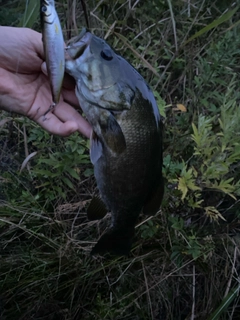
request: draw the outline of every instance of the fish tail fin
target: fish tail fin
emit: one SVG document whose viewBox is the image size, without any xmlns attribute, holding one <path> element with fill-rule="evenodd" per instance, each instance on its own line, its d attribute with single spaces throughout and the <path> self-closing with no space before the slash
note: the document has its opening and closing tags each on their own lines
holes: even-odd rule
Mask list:
<svg viewBox="0 0 240 320">
<path fill-rule="evenodd" d="M 95 246 L 93 248 L 91 252 L 91 255 L 109 253 L 120 256 L 123 255 L 128 255 L 131 249 L 132 241 L 134 234 L 134 228 L 127 230 L 124 229 L 120 231 L 113 228 L 110 228 L 99 240 Z"/>
</svg>

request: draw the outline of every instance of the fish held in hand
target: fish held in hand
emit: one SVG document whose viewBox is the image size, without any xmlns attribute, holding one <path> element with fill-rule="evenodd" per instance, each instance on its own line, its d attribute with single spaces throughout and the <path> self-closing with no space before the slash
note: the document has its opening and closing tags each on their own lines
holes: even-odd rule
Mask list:
<svg viewBox="0 0 240 320">
<path fill-rule="evenodd" d="M 46 62 L 48 75 L 50 82 L 51 89 L 52 95 L 52 103 L 49 109 L 45 112 L 44 116 L 50 111 L 57 105 L 60 99 L 60 95 L 64 76 L 65 68 L 65 48 L 63 35 L 61 26 L 57 12 L 56 12 L 54 0 L 41 0 L 40 8 L 40 12 L 42 29 L 43 43 Z"/>
<path fill-rule="evenodd" d="M 92 254 L 103 254 L 107 252 L 118 255 L 127 255 L 130 251 L 134 235 L 135 225 L 141 212 L 152 215 L 158 211 L 163 197 L 164 189 L 162 174 L 162 123 L 154 95 L 140 74 L 123 58 L 119 55 L 102 39 L 85 30 L 77 42 L 67 48 L 70 58 L 66 63 L 66 71 L 76 79 L 76 94 L 82 109 L 93 128 L 91 139 L 90 157 L 94 167 L 94 172 L 101 198 L 94 198 L 88 209 L 88 216 L 91 220 L 102 218 L 107 211 L 111 211 L 111 226 L 99 240 L 92 250 Z"/>
</svg>

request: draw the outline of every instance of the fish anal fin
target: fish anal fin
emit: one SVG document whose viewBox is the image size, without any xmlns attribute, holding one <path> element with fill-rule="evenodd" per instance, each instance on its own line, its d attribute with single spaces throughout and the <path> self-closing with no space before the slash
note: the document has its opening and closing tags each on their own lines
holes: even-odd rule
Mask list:
<svg viewBox="0 0 240 320">
<path fill-rule="evenodd" d="M 159 211 L 161 203 L 163 198 L 164 192 L 164 183 L 163 178 L 161 178 L 158 186 L 155 190 L 147 200 L 143 208 L 143 213 L 149 215 L 153 215 L 157 213 Z"/>
<path fill-rule="evenodd" d="M 88 218 L 90 221 L 99 220 L 103 218 L 107 213 L 108 211 L 106 206 L 100 197 L 93 197 L 93 198 L 89 205 L 87 209 L 87 214 Z"/>
<path fill-rule="evenodd" d="M 110 113 L 107 120 L 104 124 L 100 124 L 101 128 L 101 132 L 104 140 L 105 141 L 108 148 L 112 151 L 117 154 L 121 154 L 126 148 L 126 143 L 124 135 L 120 126 L 114 116 Z"/>
</svg>

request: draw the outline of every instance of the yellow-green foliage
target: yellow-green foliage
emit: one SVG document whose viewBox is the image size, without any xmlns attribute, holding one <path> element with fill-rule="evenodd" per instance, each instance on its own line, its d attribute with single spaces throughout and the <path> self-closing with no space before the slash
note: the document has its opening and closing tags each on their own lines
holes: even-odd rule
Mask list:
<svg viewBox="0 0 240 320">
<path fill-rule="evenodd" d="M 187 164 L 185 164 L 178 179 L 178 188 L 182 193 L 181 200 L 189 201 L 189 205 L 195 207 L 200 207 L 202 202 L 201 197 L 201 191 L 205 189 L 211 189 L 219 191 L 229 195 L 235 199 L 239 192 L 239 175 L 235 176 L 237 171 L 233 168 L 240 160 L 240 136 L 239 132 L 240 112 L 240 108 L 236 101 L 234 94 L 234 90 L 238 84 L 233 80 L 228 87 L 225 94 L 219 100 L 219 113 L 214 116 L 206 116 L 199 113 L 197 124 L 192 123 L 193 133 L 191 136 L 194 143 L 194 152 L 191 161 Z M 195 202 L 192 202 L 193 195 L 196 198 Z"/>
</svg>

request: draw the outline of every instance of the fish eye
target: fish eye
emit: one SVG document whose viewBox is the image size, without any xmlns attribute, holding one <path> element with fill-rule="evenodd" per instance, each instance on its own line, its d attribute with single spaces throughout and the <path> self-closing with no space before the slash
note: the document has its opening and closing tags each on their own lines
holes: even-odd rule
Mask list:
<svg viewBox="0 0 240 320">
<path fill-rule="evenodd" d="M 47 7 L 43 5 L 41 9 L 42 12 L 46 12 L 47 11 Z"/>
<path fill-rule="evenodd" d="M 112 53 L 110 49 L 106 48 L 102 50 L 101 53 L 101 57 L 106 60 L 109 61 L 113 59 Z"/>
</svg>

